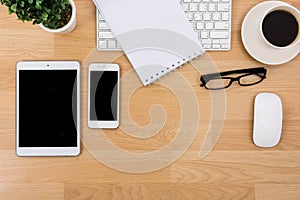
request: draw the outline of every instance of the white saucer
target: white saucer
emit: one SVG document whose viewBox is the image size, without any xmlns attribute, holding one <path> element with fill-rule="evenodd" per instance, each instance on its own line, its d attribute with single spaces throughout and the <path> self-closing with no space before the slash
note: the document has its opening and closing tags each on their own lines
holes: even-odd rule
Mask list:
<svg viewBox="0 0 300 200">
<path fill-rule="evenodd" d="M 242 27 L 242 39 L 244 46 L 247 51 L 253 58 L 262 63 L 269 65 L 279 65 L 288 62 L 297 56 L 300 52 L 300 44 L 291 48 L 282 50 L 273 48 L 267 45 L 263 39 L 260 34 L 260 23 L 263 13 L 275 5 L 290 5 L 284 2 L 276 1 L 266 1 L 255 6 L 249 11 L 244 19 Z"/>
</svg>

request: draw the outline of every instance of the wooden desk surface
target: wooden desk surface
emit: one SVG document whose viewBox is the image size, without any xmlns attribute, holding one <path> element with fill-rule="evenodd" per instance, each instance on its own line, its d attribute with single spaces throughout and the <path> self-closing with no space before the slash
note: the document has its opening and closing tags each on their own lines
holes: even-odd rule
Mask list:
<svg viewBox="0 0 300 200">
<path fill-rule="evenodd" d="M 78 60 L 83 62 L 87 56 L 95 47 L 96 39 L 95 34 L 95 9 L 92 1 L 82 0 L 75 0 L 77 8 L 77 27 L 75 31 L 67 35 L 62 35 L 46 33 L 37 26 L 15 20 L 16 16 L 8 16 L 6 7 L 0 6 L 0 144 L 0 199 L 274 199 L 300 199 L 300 94 L 299 90 L 300 56 L 296 57 L 293 61 L 281 66 L 268 66 L 268 78 L 261 84 L 247 88 L 234 85 L 226 91 L 227 99 L 227 115 L 221 137 L 212 152 L 203 160 L 198 160 L 198 152 L 208 128 L 210 98 L 207 91 L 197 86 L 199 75 L 189 66 L 184 67 L 177 71 L 189 80 L 197 96 L 201 112 L 199 129 L 196 138 L 188 150 L 181 158 L 171 165 L 156 172 L 140 174 L 131 174 L 117 171 L 103 165 L 90 155 L 83 144 L 81 156 L 68 158 L 19 158 L 15 154 L 15 64 L 21 60 Z M 158 103 L 164 106 L 168 116 L 165 129 L 156 136 L 149 139 L 135 139 L 124 134 L 120 130 L 107 132 L 109 139 L 121 148 L 131 151 L 152 151 L 160 148 L 169 143 L 177 132 L 172 129 L 178 122 L 180 115 L 176 98 L 166 89 L 155 84 L 146 90 L 140 88 L 133 96 L 129 105 L 132 118 L 138 125 L 146 125 L 149 121 L 148 111 L 152 104 Z M 283 102 L 284 116 L 282 138 L 280 143 L 277 147 L 269 149 L 262 149 L 255 146 L 252 142 L 253 105 L 254 97 L 260 92 L 274 92 L 281 96 Z M 262 0 L 243 1 L 233 0 L 232 41 L 232 50 L 228 52 L 219 52 L 209 53 L 217 65 L 220 71 L 243 68 L 263 66 L 248 55 L 242 44 L 240 34 L 242 21 L 247 11 Z M 122 75 L 132 68 L 124 56 L 117 60 L 122 70 Z M 296 0 L 287 0 L 300 10 L 300 2 Z M 101 53 L 104 62 L 108 53 Z M 81 114 L 86 114 L 87 110 L 82 107 Z M 86 99 L 86 93 L 82 91 L 82 99 Z M 81 81 L 86 82 L 86 76 Z M 86 67 L 81 70 L 86 71 Z"/>
</svg>

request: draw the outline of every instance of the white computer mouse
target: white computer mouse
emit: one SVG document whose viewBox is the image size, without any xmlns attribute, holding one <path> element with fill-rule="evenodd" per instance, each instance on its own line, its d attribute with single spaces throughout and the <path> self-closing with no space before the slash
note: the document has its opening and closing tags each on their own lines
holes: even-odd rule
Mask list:
<svg viewBox="0 0 300 200">
<path fill-rule="evenodd" d="M 254 121 L 253 136 L 253 140 L 256 145 L 260 147 L 272 147 L 276 146 L 279 142 L 281 137 L 282 127 L 282 105 L 280 97 L 278 95 L 270 93 L 261 93 L 256 96 L 255 100 L 254 111 Z"/>
</svg>

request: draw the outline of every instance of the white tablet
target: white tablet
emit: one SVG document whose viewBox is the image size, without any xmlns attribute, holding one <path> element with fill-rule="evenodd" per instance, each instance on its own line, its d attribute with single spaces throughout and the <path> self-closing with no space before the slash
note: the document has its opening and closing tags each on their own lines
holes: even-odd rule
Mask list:
<svg viewBox="0 0 300 200">
<path fill-rule="evenodd" d="M 18 156 L 74 156 L 79 155 L 80 151 L 80 64 L 75 61 L 52 61 L 46 62 L 26 61 L 17 63 L 16 82 L 17 89 L 16 94 L 16 152 Z"/>
</svg>

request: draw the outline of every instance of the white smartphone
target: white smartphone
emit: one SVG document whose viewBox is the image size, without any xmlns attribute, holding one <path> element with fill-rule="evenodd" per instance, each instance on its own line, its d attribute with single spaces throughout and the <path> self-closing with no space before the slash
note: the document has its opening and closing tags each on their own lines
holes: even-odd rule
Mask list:
<svg viewBox="0 0 300 200">
<path fill-rule="evenodd" d="M 88 126 L 91 128 L 102 128 L 113 129 L 119 127 L 119 84 L 120 70 L 119 65 L 115 64 L 104 64 L 96 63 L 90 65 L 89 68 L 88 105 Z"/>
</svg>

